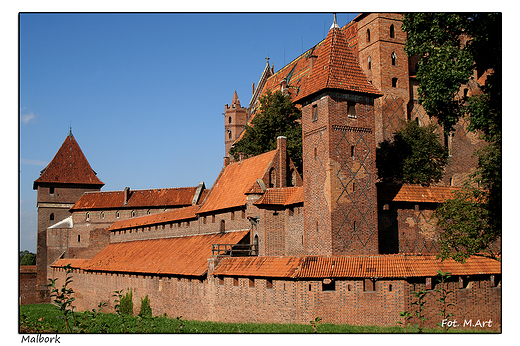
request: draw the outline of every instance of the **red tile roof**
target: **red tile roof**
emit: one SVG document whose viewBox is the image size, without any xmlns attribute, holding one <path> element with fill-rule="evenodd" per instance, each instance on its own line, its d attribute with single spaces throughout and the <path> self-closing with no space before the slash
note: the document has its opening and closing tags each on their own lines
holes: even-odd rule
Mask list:
<svg viewBox="0 0 520 346">
<path fill-rule="evenodd" d="M 88 259 L 79 259 L 72 258 L 68 259 L 60 259 L 56 260 L 52 265 L 51 263 L 51 267 L 63 267 L 67 265 L 68 263 L 73 268 L 80 269 L 84 266 L 83 265 L 89 261 Z"/>
<path fill-rule="evenodd" d="M 76 203 L 71 210 L 94 209 L 109 209 L 132 208 L 155 207 L 168 207 L 172 206 L 177 207 L 186 206 L 190 206 L 198 187 L 184 187 L 182 188 L 174 188 L 152 189 L 130 191 L 128 202 L 124 204 L 124 191 L 100 192 L 91 192 L 83 194 L 81 198 Z M 207 191 L 202 194 L 200 201 L 203 199 L 207 193 Z"/>
<path fill-rule="evenodd" d="M 378 184 L 378 199 L 382 201 L 405 202 L 422 202 L 441 203 L 453 197 L 453 192 L 461 189 L 457 187 L 436 187 L 434 186 L 426 187 L 419 185 L 412 185 L 404 184 L 406 185 L 390 184 Z"/>
<path fill-rule="evenodd" d="M 438 271 L 449 272 L 453 275 L 501 274 L 501 263 L 493 259 L 475 256 L 470 257 L 464 264 L 451 260 L 440 261 L 433 255 L 378 255 L 372 256 L 317 257 L 319 256 L 299 257 L 258 257 L 224 258 L 215 270 L 213 275 L 246 276 L 263 276 L 301 278 L 361 278 L 365 277 L 384 278 L 419 277 L 436 276 Z"/>
<path fill-rule="evenodd" d="M 208 260 L 212 255 L 211 244 L 236 244 L 248 235 L 248 231 L 232 232 L 166 238 L 123 242 L 109 244 L 89 261 L 81 264 L 80 268 L 89 271 L 119 272 L 151 274 L 202 276 L 208 271 Z M 72 260 L 63 258 L 53 266 L 63 265 Z"/>
<path fill-rule="evenodd" d="M 212 275 L 243 276 L 272 277 L 291 277 L 297 269 L 300 264 L 301 260 L 299 257 L 265 257 L 233 257 L 223 258 L 214 271 Z"/>
<path fill-rule="evenodd" d="M 262 179 L 266 173 L 278 150 L 274 150 L 254 157 L 230 164 L 224 167 L 201 207 L 199 213 L 211 212 L 212 211 L 244 206 L 247 201 L 247 197 L 245 193 L 250 191 L 257 179 Z"/>
<path fill-rule="evenodd" d="M 379 91 L 369 82 L 361 68 L 351 46 L 357 46 L 357 40 L 355 35 L 356 29 L 354 25 L 339 29 L 330 29 L 326 38 L 314 47 L 285 66 L 268 79 L 261 94 L 271 91 L 279 90 L 281 81 L 286 78 L 291 97 L 294 102 L 324 89 L 338 89 L 347 91 L 381 95 Z M 318 56 L 311 70 L 309 66 L 309 60 L 313 56 Z"/>
<path fill-rule="evenodd" d="M 152 214 L 144 216 L 132 218 L 114 222 L 108 230 L 111 231 L 147 226 L 184 220 L 196 219 L 199 206 L 195 205 L 196 206 L 192 206 L 170 210 L 165 212 L 157 213 Z"/>
<path fill-rule="evenodd" d="M 88 162 L 85 156 L 81 150 L 73 135 L 70 133 L 66 138 L 52 160 L 42 172 L 39 178 L 34 181 L 33 185 L 33 189 L 37 189 L 37 186 L 42 183 L 82 184 L 93 185 L 97 187 L 101 187 L 105 184 L 97 178 L 96 174 Z"/>
<path fill-rule="evenodd" d="M 299 203 L 303 203 L 303 187 L 286 187 L 282 188 L 268 188 L 265 193 L 258 201 L 253 204 L 257 205 L 289 205 Z"/>
</svg>

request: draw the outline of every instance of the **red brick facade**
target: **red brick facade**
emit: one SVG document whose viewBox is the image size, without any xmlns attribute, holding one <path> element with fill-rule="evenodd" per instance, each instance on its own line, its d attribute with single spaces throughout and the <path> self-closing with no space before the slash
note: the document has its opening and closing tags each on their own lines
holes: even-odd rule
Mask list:
<svg viewBox="0 0 520 346">
<path fill-rule="evenodd" d="M 428 289 L 426 310 L 427 326 L 434 327 L 439 320 L 434 278 L 440 262 L 431 257 L 405 257 L 409 254 L 436 254 L 439 233 L 432 218 L 433 210 L 453 192 L 449 187 L 377 186 L 375 151 L 378 142 L 390 138 L 402 122 L 417 118 L 419 122 L 430 121 L 417 103 L 416 82 L 413 77 L 414 58 L 408 59 L 404 53 L 404 40 L 399 14 L 363 14 L 343 29 L 333 26 L 326 39 L 276 73 L 267 66 L 248 109 L 242 108 L 235 92 L 232 104 L 225 107 L 226 155 L 245 124 L 255 113 L 255 101 L 263 92 L 279 90 L 289 95 L 302 111 L 303 177 L 299 175 L 287 153 L 285 136 L 277 139 L 278 149 L 238 162 L 226 161 L 213 187 L 206 191 L 204 184 L 190 188 L 103 192 L 89 192 L 101 188 L 97 185 L 56 185 L 53 193 L 60 196 L 62 205 L 47 190 L 50 186 L 40 181 L 38 187 L 39 214 L 38 271 L 42 282 L 55 277 L 65 280 L 64 264 L 72 263 L 77 310 L 91 309 L 105 301 L 108 310 L 113 309 L 113 291 L 133 289 L 136 306 L 142 296 L 149 296 L 154 313 L 189 319 L 246 322 L 308 323 L 319 316 L 327 323 L 344 323 L 358 325 L 396 325 L 401 311 L 414 311 L 412 291 Z M 453 289 L 454 314 L 459 320 L 493 320 L 492 331 L 501 329 L 501 271 L 496 262 L 473 259 L 463 269 L 452 263 L 445 266 L 458 272 L 449 286 Z M 475 165 L 468 155 L 480 142 L 464 131 L 463 122 L 453 137 L 445 139 L 454 157 L 447 171 L 448 186 L 460 182 Z M 230 243 L 209 243 L 210 239 L 224 239 Z M 393 256 L 402 256 L 403 263 L 395 265 Z M 427 263 L 420 269 L 413 267 L 415 262 Z M 246 254 L 236 255 L 241 246 L 246 248 Z M 382 263 L 379 268 L 370 263 L 377 260 Z M 44 209 L 51 202 L 54 209 Z"/>
</svg>

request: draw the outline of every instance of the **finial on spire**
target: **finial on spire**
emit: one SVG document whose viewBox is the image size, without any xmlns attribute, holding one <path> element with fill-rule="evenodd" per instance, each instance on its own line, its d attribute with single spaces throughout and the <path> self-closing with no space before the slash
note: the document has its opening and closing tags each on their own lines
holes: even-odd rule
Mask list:
<svg viewBox="0 0 520 346">
<path fill-rule="evenodd" d="M 68 136 L 72 136 L 72 128 L 73 127 L 69 126 L 69 131 Z"/>
<path fill-rule="evenodd" d="M 267 57 L 265 58 L 268 65 L 269 65 L 269 59 L 271 58 Z"/>
<path fill-rule="evenodd" d="M 339 25 L 337 24 L 336 13 L 334 13 L 334 20 L 332 25 L 330 29 L 328 30 L 335 28 L 339 28 Z"/>
</svg>

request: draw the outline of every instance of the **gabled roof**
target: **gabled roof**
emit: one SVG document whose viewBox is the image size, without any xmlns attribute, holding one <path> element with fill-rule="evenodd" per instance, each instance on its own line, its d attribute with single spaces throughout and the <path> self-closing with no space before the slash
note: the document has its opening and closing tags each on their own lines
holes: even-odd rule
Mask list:
<svg viewBox="0 0 520 346">
<path fill-rule="evenodd" d="M 501 274 L 501 263 L 492 259 L 476 256 L 469 257 L 464 265 L 451 259 L 442 261 L 437 259 L 435 255 L 408 255 L 400 254 L 398 255 L 356 256 L 324 257 L 313 256 L 303 257 L 249 257 L 227 258 L 222 259 L 218 266 L 214 271 L 212 275 L 281 277 L 306 279 L 317 278 L 395 278 L 418 277 L 432 277 L 437 276 L 439 270 L 456 275 Z"/>
<path fill-rule="evenodd" d="M 200 206 L 197 205 L 192 206 L 170 210 L 165 212 L 156 213 L 144 216 L 132 218 L 114 222 L 108 229 L 110 231 L 114 231 L 124 229 L 154 225 L 171 222 L 185 220 L 194 219 L 198 216 L 196 213 Z"/>
<path fill-rule="evenodd" d="M 331 28 L 325 40 L 314 50 L 313 55 L 317 55 L 317 59 L 312 69 L 306 86 L 294 100 L 295 101 L 327 89 L 334 89 L 352 92 L 364 93 L 376 95 L 381 95 L 381 92 L 376 89 L 368 80 L 362 70 L 357 59 L 349 47 L 344 34 L 339 28 Z"/>
<path fill-rule="evenodd" d="M 272 188 L 268 188 L 261 198 L 253 204 L 258 205 L 281 205 L 285 206 L 299 203 L 303 203 L 303 186 L 301 187 L 294 187 Z"/>
<path fill-rule="evenodd" d="M 448 199 L 453 198 L 453 192 L 461 190 L 457 187 L 441 187 L 431 186 L 427 187 L 419 185 L 401 184 L 378 184 L 377 188 L 378 192 L 378 200 L 382 201 L 403 202 L 419 202 L 442 203 Z"/>
<path fill-rule="evenodd" d="M 41 173 L 40 177 L 33 182 L 33 189 L 37 189 L 38 185 L 44 183 L 48 183 L 92 185 L 96 187 L 101 187 L 105 184 L 97 178 L 96 174 L 90 165 L 75 139 L 71 132 L 69 134 L 54 157 Z"/>
<path fill-rule="evenodd" d="M 250 191 L 257 179 L 262 179 L 266 173 L 278 150 L 273 150 L 266 153 L 255 156 L 238 162 L 232 163 L 224 167 L 201 207 L 198 213 L 203 213 L 230 208 L 246 206 L 247 200 L 246 192 Z"/>
<path fill-rule="evenodd" d="M 130 190 L 128 194 L 128 200 L 125 205 L 125 191 L 97 192 L 85 192 L 70 210 L 98 209 L 111 209 L 134 208 L 157 207 L 177 207 L 190 206 L 197 191 L 198 187 L 184 187 L 180 188 L 167 188 L 157 189 L 135 190 Z M 198 201 L 202 201 L 208 191 L 203 191 Z"/>
<path fill-rule="evenodd" d="M 173 275 L 202 276 L 208 271 L 208 260 L 212 255 L 212 244 L 236 244 L 248 235 L 248 231 L 231 232 L 188 236 L 112 243 L 108 245 L 90 260 L 80 265 L 80 269 L 91 271 L 118 272 Z M 65 264 L 71 259 L 61 259 L 52 266 Z"/>
<path fill-rule="evenodd" d="M 380 96 L 381 92 L 370 83 L 362 70 L 354 53 L 357 43 L 356 28 L 354 24 L 346 26 L 342 29 L 331 27 L 325 39 L 278 71 L 267 80 L 261 94 L 269 91 L 273 92 L 280 88 L 280 83 L 284 78 L 287 82 L 287 87 L 294 102 L 324 89 L 334 89 L 360 93 L 366 93 Z M 316 59 L 311 69 L 309 59 Z"/>
</svg>

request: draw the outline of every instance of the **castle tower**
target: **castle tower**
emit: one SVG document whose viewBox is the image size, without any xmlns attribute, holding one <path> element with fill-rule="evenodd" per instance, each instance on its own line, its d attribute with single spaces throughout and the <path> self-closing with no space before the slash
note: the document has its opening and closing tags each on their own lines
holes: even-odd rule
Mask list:
<svg viewBox="0 0 520 346">
<path fill-rule="evenodd" d="M 225 107 L 225 157 L 230 157 L 229 151 L 237 138 L 239 137 L 243 130 L 247 120 L 247 108 L 241 106 L 241 105 L 237 94 L 235 90 L 231 104 L 231 105 L 226 104 Z"/>
<path fill-rule="evenodd" d="M 401 30 L 402 20 L 402 15 L 397 13 L 364 13 L 356 18 L 358 34 L 357 41 L 360 65 L 368 79 L 376 88 L 382 92 L 383 96 L 375 101 L 376 123 L 376 144 L 386 139 L 390 139 L 403 122 L 409 120 L 412 109 L 408 110 L 408 106 L 413 107 L 410 103 L 410 83 L 409 60 L 404 50 L 406 33 Z"/>
<path fill-rule="evenodd" d="M 71 132 L 70 131 L 65 140 L 52 160 L 41 172 L 40 177 L 33 182 L 33 189 L 37 190 L 38 225 L 37 232 L 37 292 L 41 295 L 40 299 L 44 299 L 47 291 L 47 267 L 62 254 L 57 249 L 53 250 L 47 239 L 47 228 L 70 216 L 69 210 L 85 192 L 94 191 L 99 191 L 104 184 L 97 178 L 96 174 L 92 169 Z"/>
<path fill-rule="evenodd" d="M 380 92 L 367 80 L 339 27 L 334 23 L 325 39 L 307 59 L 312 66 L 306 87 L 296 101 L 302 106 L 303 155 L 304 177 L 304 248 L 307 255 L 319 255 L 378 254 L 378 249 L 376 172 L 375 159 L 375 134 L 374 99 L 380 96 Z"/>
</svg>

